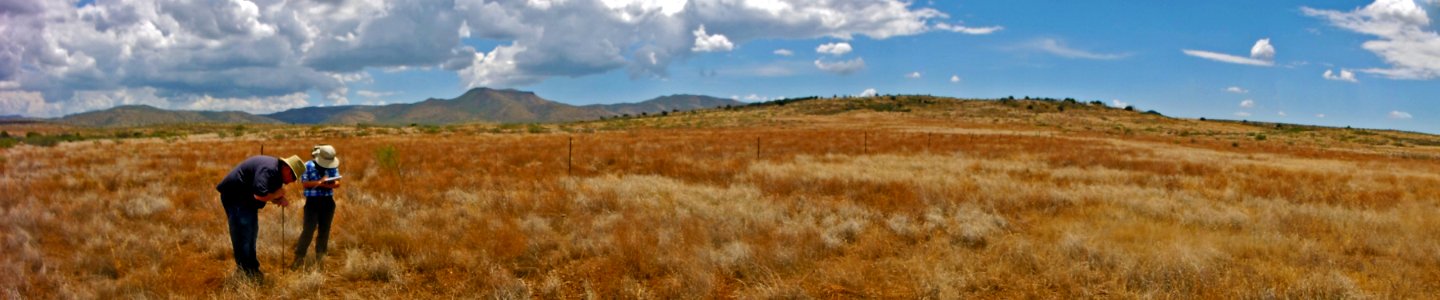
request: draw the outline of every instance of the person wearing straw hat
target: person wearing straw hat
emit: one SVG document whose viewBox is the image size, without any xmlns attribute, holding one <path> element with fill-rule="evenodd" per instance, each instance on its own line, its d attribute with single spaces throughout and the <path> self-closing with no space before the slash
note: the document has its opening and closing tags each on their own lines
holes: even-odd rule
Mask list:
<svg viewBox="0 0 1440 300">
<path fill-rule="evenodd" d="M 326 256 L 330 229 L 335 209 L 333 189 L 340 187 L 339 161 L 333 146 L 321 144 L 314 147 L 312 151 L 312 160 L 305 163 L 305 171 L 301 177 L 305 197 L 303 230 L 295 247 L 295 258 L 290 267 L 298 270 L 302 265 L 311 241 L 312 235 L 315 235 L 315 255 L 314 262 L 323 269 L 323 258 Z"/>
<path fill-rule="evenodd" d="M 294 182 L 300 177 L 304 165 L 299 157 L 294 155 L 284 158 L 261 155 L 246 159 L 229 172 L 216 187 L 226 213 L 233 253 L 238 273 L 247 279 L 257 282 L 263 282 L 264 276 L 256 255 L 256 240 L 258 236 L 258 210 L 271 203 L 284 207 L 289 205 L 282 185 Z"/>
</svg>

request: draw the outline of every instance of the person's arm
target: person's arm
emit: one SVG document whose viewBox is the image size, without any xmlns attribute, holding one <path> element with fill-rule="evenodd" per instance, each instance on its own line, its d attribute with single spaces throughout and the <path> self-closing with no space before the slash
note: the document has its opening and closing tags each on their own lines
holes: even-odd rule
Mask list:
<svg viewBox="0 0 1440 300">
<path fill-rule="evenodd" d="M 338 168 L 333 169 L 329 169 L 328 172 L 323 172 L 332 174 L 325 174 L 325 178 L 321 179 L 321 183 L 320 187 L 331 189 L 339 188 L 341 180 Z"/>
<path fill-rule="evenodd" d="M 334 189 L 340 187 L 341 183 L 340 175 L 337 168 L 333 170 L 334 176 L 329 178 L 328 184 L 324 185 L 325 188 Z"/>
<path fill-rule="evenodd" d="M 283 189 L 277 190 L 265 195 L 254 195 L 255 200 L 264 202 L 268 202 L 279 199 L 283 199 L 285 196 L 284 190 Z"/>
<path fill-rule="evenodd" d="M 285 198 L 285 194 L 282 183 L 272 187 L 271 179 L 276 176 L 273 172 L 284 171 L 282 170 L 275 170 L 268 172 L 259 172 L 252 180 L 256 192 L 254 196 L 255 200 L 265 202 L 271 202 L 283 206 L 287 206 L 288 202 Z"/>
</svg>

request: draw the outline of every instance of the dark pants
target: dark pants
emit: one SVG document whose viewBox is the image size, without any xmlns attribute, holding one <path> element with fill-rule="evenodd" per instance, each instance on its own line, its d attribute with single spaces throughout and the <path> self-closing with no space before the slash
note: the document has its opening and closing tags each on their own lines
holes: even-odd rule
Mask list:
<svg viewBox="0 0 1440 300">
<path fill-rule="evenodd" d="M 263 279 L 263 274 L 260 270 L 260 264 L 257 259 L 256 244 L 258 233 L 258 208 L 243 201 L 255 201 L 251 195 L 222 195 L 222 201 L 227 217 L 230 236 L 234 258 L 239 272 L 253 279 Z"/>
<path fill-rule="evenodd" d="M 313 235 L 316 240 L 315 252 L 317 260 L 323 258 L 327 252 L 328 240 L 335 209 L 335 203 L 332 196 L 306 197 L 306 203 L 304 207 L 304 225 L 295 249 L 296 262 L 304 259 Z M 315 233 L 318 226 L 318 235 Z"/>
</svg>

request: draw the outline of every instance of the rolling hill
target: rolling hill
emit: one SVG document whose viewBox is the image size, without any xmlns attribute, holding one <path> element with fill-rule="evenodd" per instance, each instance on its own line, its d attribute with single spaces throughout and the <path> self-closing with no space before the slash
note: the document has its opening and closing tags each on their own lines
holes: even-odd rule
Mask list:
<svg viewBox="0 0 1440 300">
<path fill-rule="evenodd" d="M 57 119 L 58 122 L 76 125 L 103 127 L 125 127 L 185 123 L 225 123 L 248 124 L 276 124 L 284 122 L 270 118 L 237 111 L 197 111 L 167 110 L 145 105 L 126 105 L 103 110 L 74 114 Z"/>
<path fill-rule="evenodd" d="M 744 103 L 735 100 L 697 95 L 678 94 L 676 95 L 664 96 L 636 103 L 626 103 L 582 106 L 583 109 L 592 107 L 599 108 L 609 111 L 616 115 L 626 114 L 637 115 L 644 113 L 657 113 L 665 111 L 685 111 L 703 108 L 711 108 L 729 105 L 743 105 Z"/>
<path fill-rule="evenodd" d="M 345 124 L 366 123 L 389 124 L 445 124 L 475 122 L 521 123 L 526 122 L 563 122 L 596 119 L 601 117 L 628 114 L 655 113 L 678 110 L 683 111 L 727 105 L 744 104 L 733 100 L 697 95 L 670 95 L 636 103 L 604 104 L 576 106 L 544 99 L 531 92 L 506 89 L 475 88 L 454 99 L 428 99 L 417 103 L 374 106 L 309 107 L 284 111 L 264 116 L 295 124 Z"/>
<path fill-rule="evenodd" d="M 311 107 L 284 111 L 264 116 L 296 124 L 345 124 L 366 123 L 389 124 L 442 124 L 476 122 L 500 122 L 504 123 L 573 121 L 597 118 L 612 114 L 604 109 L 582 108 L 548 100 L 529 92 L 508 89 L 504 90 L 477 87 L 454 99 L 428 99 L 416 103 L 373 106 Z"/>
<path fill-rule="evenodd" d="M 453 99 L 433 98 L 414 103 L 367 106 L 363 105 L 298 108 L 265 115 L 256 115 L 235 111 L 216 112 L 206 111 L 175 111 L 146 106 L 124 106 L 98 111 L 76 114 L 57 119 L 61 123 L 101 127 L 120 127 L 186 123 L 250 123 L 267 124 L 278 123 L 301 124 L 447 124 L 480 122 L 523 123 L 565 122 L 597 119 L 604 116 L 633 115 L 666 111 L 683 111 L 729 105 L 742 105 L 740 101 L 697 95 L 670 95 L 635 103 L 603 104 L 576 106 L 544 99 L 532 92 L 506 89 L 475 88 Z"/>
</svg>

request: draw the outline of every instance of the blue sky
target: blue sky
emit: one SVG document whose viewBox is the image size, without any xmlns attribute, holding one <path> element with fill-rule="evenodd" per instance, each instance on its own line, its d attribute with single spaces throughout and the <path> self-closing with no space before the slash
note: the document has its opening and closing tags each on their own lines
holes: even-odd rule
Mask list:
<svg viewBox="0 0 1440 300">
<path fill-rule="evenodd" d="M 5 12 L 0 36 L 16 42 L 0 54 L 0 114 L 54 116 L 127 104 L 147 104 L 174 109 L 233 109 L 262 113 L 309 105 L 400 103 L 457 96 L 470 87 L 517 88 L 570 104 L 632 102 L 669 94 L 702 94 L 750 101 L 814 95 L 855 95 L 871 89 L 883 94 L 926 94 L 972 98 L 1015 96 L 1068 97 L 1153 109 L 1169 115 L 1440 132 L 1440 59 L 1440 38 L 1434 21 L 1440 6 L 1435 0 L 1319 1 L 926 1 L 860 0 L 804 1 L 533 0 L 515 1 L 447 0 L 419 4 L 353 0 L 317 4 L 238 0 L 165 3 L 119 0 L 62 4 L 15 4 Z M 818 52 L 820 46 L 841 44 L 850 51 Z M 305 17 L 289 12 L 326 12 L 323 17 Z M 197 27 L 191 20 L 212 20 Z"/>
</svg>

